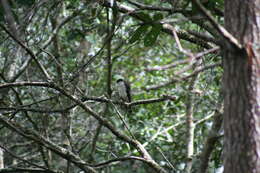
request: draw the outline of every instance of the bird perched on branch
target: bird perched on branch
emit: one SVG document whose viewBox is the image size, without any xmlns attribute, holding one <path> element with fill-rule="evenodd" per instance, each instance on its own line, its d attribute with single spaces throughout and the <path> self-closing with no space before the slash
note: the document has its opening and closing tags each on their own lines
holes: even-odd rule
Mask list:
<svg viewBox="0 0 260 173">
<path fill-rule="evenodd" d="M 117 88 L 118 94 L 121 100 L 124 102 L 130 103 L 131 101 L 131 91 L 130 84 L 126 81 L 121 78 L 116 81 L 117 85 Z"/>
</svg>

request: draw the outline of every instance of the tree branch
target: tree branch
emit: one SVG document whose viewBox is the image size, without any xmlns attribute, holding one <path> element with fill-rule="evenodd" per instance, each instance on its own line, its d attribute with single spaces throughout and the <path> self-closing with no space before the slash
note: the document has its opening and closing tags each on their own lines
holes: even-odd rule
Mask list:
<svg viewBox="0 0 260 173">
<path fill-rule="evenodd" d="M 48 73 L 47 71 L 41 63 L 37 60 L 36 56 L 30 48 L 29 48 L 24 44 L 22 42 L 19 38 L 17 38 L 10 32 L 9 31 L 4 25 L 0 24 L 0 26 L 9 36 L 23 48 L 31 57 L 36 63 L 40 69 L 42 73 L 43 73 L 46 78 L 46 79 L 50 81 L 51 79 L 51 78 Z"/>
<path fill-rule="evenodd" d="M 148 91 L 151 90 L 155 90 L 160 88 L 165 87 L 172 84 L 176 82 L 180 82 L 186 80 L 195 75 L 209 69 L 214 68 L 218 66 L 220 66 L 223 64 L 221 63 L 215 63 L 217 64 L 213 64 L 207 65 L 204 67 L 198 69 L 194 71 L 190 74 L 185 76 L 172 78 L 171 80 L 165 83 L 164 83 L 157 85 L 151 86 L 144 89 Z"/>
<path fill-rule="evenodd" d="M 56 172 L 48 170 L 33 168 L 21 168 L 18 167 L 14 168 L 6 168 L 0 169 L 0 173 L 17 173 L 15 172 L 19 173 L 23 172 L 26 173 L 30 172 L 35 173 L 60 173 L 60 171 L 56 171 Z"/>
<path fill-rule="evenodd" d="M 16 83 L 12 83 L 4 84 L 0 85 L 0 89 L 3 88 L 13 87 L 30 86 L 43 87 L 50 88 L 54 89 L 73 101 L 74 102 L 80 106 L 84 111 L 88 113 L 96 119 L 104 126 L 110 130 L 117 138 L 128 143 L 137 149 L 138 149 L 139 153 L 146 159 L 146 163 L 152 167 L 155 170 L 159 172 L 166 173 L 166 172 L 159 164 L 155 162 L 146 150 L 139 141 L 135 140 L 132 139 L 118 131 L 109 121 L 95 112 L 81 101 L 77 99 L 73 96 L 66 92 L 66 91 L 51 83 L 43 82 L 18 82 Z M 27 133 L 22 132 L 22 133 L 18 130 L 9 122 L 5 120 L 3 116 L 0 115 L 0 121 L 4 124 L 9 128 L 15 131 L 21 135 L 28 138 L 37 141 L 35 142 L 39 142 L 49 149 L 61 156 L 67 159 L 72 158 L 70 161 L 81 168 L 82 169 L 86 169 L 95 171 L 88 167 L 85 168 L 85 161 L 83 165 L 82 163 L 83 161 L 68 150 L 64 150 L 64 148 L 59 147 L 42 137 L 37 134 L 30 131 L 30 132 L 33 136 L 33 138 L 30 134 L 29 137 Z"/>
<path fill-rule="evenodd" d="M 207 137 L 204 144 L 203 149 L 200 154 L 200 164 L 198 172 L 201 173 L 206 173 L 207 171 L 211 153 L 214 149 L 214 147 L 217 142 L 219 138 L 219 134 L 221 127 L 223 119 L 223 104 L 221 103 L 219 103 L 218 107 L 213 116 L 214 117 L 213 124 L 208 136 Z"/>
<path fill-rule="evenodd" d="M 0 148 L 4 149 L 7 153 L 9 153 L 12 157 L 17 158 L 17 159 L 22 161 L 30 165 L 34 166 L 38 168 L 40 168 L 44 171 L 52 173 L 56 173 L 58 171 L 54 171 L 50 170 L 49 169 L 39 165 L 33 163 L 20 157 L 13 153 L 11 151 L 1 144 L 0 143 Z M 1 173 L 1 169 L 0 171 Z"/>
<path fill-rule="evenodd" d="M 154 67 L 146 68 L 145 70 L 149 72 L 152 71 L 156 71 L 165 70 L 176 67 L 176 66 L 188 63 L 190 62 L 190 59 L 183 59 L 185 60 L 180 60 L 171 64 L 169 64 L 162 66 Z M 200 59 L 201 57 L 210 53 L 214 53 L 218 51 L 219 49 L 219 47 L 215 47 L 211 49 L 208 49 L 208 50 L 198 53 L 195 55 L 194 56 L 195 59 Z"/>
<path fill-rule="evenodd" d="M 239 43 L 239 41 L 232 35 L 222 26 L 216 22 L 214 18 L 206 8 L 204 7 L 203 6 L 198 0 L 192 0 L 192 2 L 194 2 L 198 7 L 203 14 L 207 17 L 209 21 L 212 25 L 219 33 L 224 39 L 238 48 L 241 49 L 242 47 L 241 43 Z"/>
<path fill-rule="evenodd" d="M 145 17 L 144 19 L 140 13 L 138 13 L 138 9 L 135 9 L 125 5 L 118 3 L 117 4 L 118 10 L 123 13 L 125 13 L 145 23 L 146 22 Z M 187 32 L 182 31 L 178 31 L 178 36 L 182 39 L 186 40 L 192 43 L 200 45 L 203 47 L 207 48 L 211 48 L 211 46 L 202 40 L 199 40 L 194 37 L 191 37 L 191 36 L 187 34 Z M 106 7 L 112 8 L 112 7 L 111 3 L 106 0 L 100 4 Z M 172 35 L 171 29 L 170 31 L 168 28 L 163 27 L 162 31 L 170 35 Z"/>
<path fill-rule="evenodd" d="M 24 137 L 28 139 L 32 140 L 45 147 L 62 157 L 70 161 L 76 165 L 84 171 L 92 173 L 96 173 L 96 171 L 92 168 L 88 166 L 87 167 L 87 163 L 80 159 L 79 156 L 78 156 L 74 154 L 70 151 L 64 148 L 58 146 L 52 142 L 48 140 L 34 131 L 26 129 L 11 121 L 6 119 L 4 116 L 0 115 L 0 122 L 6 127 L 14 131 Z"/>
</svg>

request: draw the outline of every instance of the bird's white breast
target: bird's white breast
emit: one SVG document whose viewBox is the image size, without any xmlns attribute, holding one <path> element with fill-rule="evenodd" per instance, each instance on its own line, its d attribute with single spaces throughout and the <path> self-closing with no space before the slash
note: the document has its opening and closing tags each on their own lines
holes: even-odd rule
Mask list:
<svg viewBox="0 0 260 173">
<path fill-rule="evenodd" d="M 127 90 L 125 85 L 124 82 L 119 82 L 118 84 L 117 82 L 118 93 L 121 98 L 126 101 L 127 101 L 127 97 L 128 99 L 127 94 L 126 90 Z"/>
</svg>

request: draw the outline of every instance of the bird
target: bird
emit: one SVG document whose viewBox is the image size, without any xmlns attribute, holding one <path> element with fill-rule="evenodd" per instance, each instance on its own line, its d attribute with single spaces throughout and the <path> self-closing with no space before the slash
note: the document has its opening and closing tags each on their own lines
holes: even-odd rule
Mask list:
<svg viewBox="0 0 260 173">
<path fill-rule="evenodd" d="M 131 89 L 130 84 L 126 81 L 123 79 L 121 78 L 116 81 L 118 94 L 120 99 L 124 102 L 130 103 L 131 101 Z"/>
</svg>

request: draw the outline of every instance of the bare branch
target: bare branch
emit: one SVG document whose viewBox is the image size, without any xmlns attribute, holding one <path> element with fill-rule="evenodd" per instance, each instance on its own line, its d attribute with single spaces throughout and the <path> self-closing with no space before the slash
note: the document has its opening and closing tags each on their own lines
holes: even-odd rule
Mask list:
<svg viewBox="0 0 260 173">
<path fill-rule="evenodd" d="M 172 96 L 166 95 L 165 95 L 161 98 L 155 98 L 151 99 L 141 100 L 134 101 L 130 103 L 126 103 L 118 101 L 113 101 L 113 100 L 101 97 L 84 97 L 80 100 L 83 102 L 89 101 L 90 100 L 102 103 L 111 103 L 119 105 L 125 105 L 129 107 L 134 106 L 136 106 L 144 104 L 151 104 L 159 102 L 161 102 L 169 100 L 175 100 L 176 98 Z M 39 108 L 25 108 L 28 106 L 42 102 L 48 100 L 52 99 L 54 98 L 50 98 L 48 99 L 47 99 L 26 105 L 14 107 L 0 107 L 0 111 L 25 111 L 41 113 L 47 113 L 51 114 L 56 113 L 62 113 L 67 112 L 72 109 L 79 105 L 75 104 L 73 104 L 65 108 L 61 109 L 57 109 Z"/>
<path fill-rule="evenodd" d="M 42 73 L 43 73 L 46 78 L 46 79 L 50 81 L 51 79 L 51 78 L 48 73 L 47 71 L 41 63 L 37 60 L 36 56 L 30 48 L 29 48 L 24 44 L 22 42 L 19 38 L 17 38 L 10 32 L 9 31 L 4 25 L 0 24 L 0 27 L 15 41 L 27 52 L 36 63 L 40 69 Z"/>
<path fill-rule="evenodd" d="M 129 0 L 126 1 L 133 5 L 137 7 L 142 10 L 147 10 L 158 11 L 162 11 L 166 12 L 173 13 L 183 12 L 183 10 L 174 10 L 171 8 L 160 7 L 145 5 L 138 2 L 133 1 Z"/>
<path fill-rule="evenodd" d="M 144 89 L 148 91 L 150 90 L 153 90 L 168 86 L 168 85 L 172 84 L 176 82 L 180 82 L 184 81 L 197 74 L 209 69 L 214 68 L 218 66 L 221 66 L 222 63 L 215 63 L 217 64 L 213 64 L 207 65 L 204 67 L 198 69 L 192 72 L 191 74 L 184 76 L 178 78 L 178 77 L 173 78 L 169 81 L 168 82 L 157 85 L 151 86 Z"/>
<path fill-rule="evenodd" d="M 8 0 L 1 0 L 1 2 L 3 9 L 5 13 L 6 20 L 13 36 L 17 39 L 19 39 L 18 34 L 19 36 L 19 33 L 17 29 L 16 22 L 12 13 L 12 11 L 10 7 L 9 2 Z"/>
<path fill-rule="evenodd" d="M 150 72 L 151 71 L 165 70 L 168 69 L 173 68 L 179 65 L 189 63 L 190 61 L 190 59 L 186 59 L 184 60 L 180 60 L 171 64 L 168 64 L 164 66 L 153 67 L 147 68 L 145 70 Z M 195 55 L 194 56 L 195 59 L 198 59 L 205 55 L 210 54 L 208 53 L 213 53 L 219 50 L 219 47 L 214 47 L 214 48 L 198 53 Z"/>
<path fill-rule="evenodd" d="M 19 173 L 24 172 L 28 173 L 26 172 L 41 173 L 58 173 L 61 171 L 53 171 L 41 169 L 33 168 L 22 168 L 16 167 L 14 168 L 6 168 L 0 169 L 0 173 L 17 173 L 15 172 Z"/>
<path fill-rule="evenodd" d="M 147 22 L 146 21 L 139 12 L 138 14 L 138 9 L 133 8 L 119 3 L 117 3 L 118 10 L 123 13 L 127 13 L 129 15 L 143 22 Z M 207 43 L 202 40 L 199 40 L 187 34 L 187 32 L 182 31 L 178 31 L 178 33 L 177 33 L 180 38 L 196 44 L 201 45 L 201 46 L 206 48 L 210 48 L 211 46 L 207 44 Z M 106 7 L 112 8 L 112 7 L 111 3 L 106 0 L 100 4 Z M 172 31 L 167 28 L 163 27 L 162 31 L 171 35 L 172 35 Z"/>
<path fill-rule="evenodd" d="M 1 144 L 0 143 L 0 148 L 2 148 L 3 149 L 13 157 L 18 159 L 30 165 L 34 166 L 38 168 L 40 168 L 51 173 L 55 173 L 56 171 L 49 170 L 49 169 L 39 165 L 33 163 L 20 157 L 13 153 L 11 151 Z M 0 171 L 1 173 L 1 169 Z"/>
<path fill-rule="evenodd" d="M 28 130 L 20 126 L 19 126 L 13 122 L 9 121 L 11 120 L 6 120 L 6 118 L 4 116 L 0 115 L 0 122 L 6 126 L 4 127 L 6 127 L 14 131 L 24 137 L 28 139 L 32 140 L 45 147 L 49 149 L 55 153 L 66 159 L 70 161 L 76 165 L 83 170 L 92 173 L 96 173 L 96 171 L 92 168 L 88 166 L 87 166 L 86 162 L 85 162 L 79 158 L 80 157 L 74 154 L 70 151 L 64 148 L 58 146 L 52 142 L 41 136 L 37 133 L 31 130 Z"/>
<path fill-rule="evenodd" d="M 175 100 L 176 98 L 174 96 L 164 95 L 163 98 L 145 99 L 147 100 L 138 100 L 130 103 L 126 103 L 126 105 L 133 106 L 139 105 L 142 104 L 148 104 L 160 102 L 168 100 Z"/>
<path fill-rule="evenodd" d="M 137 160 L 145 162 L 147 161 L 143 158 L 134 156 L 128 156 L 126 157 L 122 157 L 113 159 L 100 163 L 92 165 L 90 166 L 95 167 L 101 167 L 106 166 L 110 164 L 115 162 L 119 162 L 131 160 Z"/>
<path fill-rule="evenodd" d="M 213 124 L 208 136 L 207 137 L 204 144 L 203 149 L 200 154 L 200 164 L 198 172 L 202 173 L 206 173 L 207 171 L 208 166 L 210 158 L 210 156 L 213 150 L 215 145 L 219 138 L 219 134 L 221 127 L 223 119 L 223 114 L 222 116 L 223 108 L 223 104 L 221 103 L 220 102 L 213 116 L 214 117 Z"/>
<path fill-rule="evenodd" d="M 241 43 L 239 43 L 239 41 L 232 35 L 222 26 L 216 22 L 214 18 L 206 8 L 204 7 L 203 6 L 198 0 L 192 0 L 192 2 L 194 2 L 199 8 L 202 13 L 207 17 L 210 22 L 224 39 L 230 43 L 231 43 L 238 48 L 241 49 L 242 47 Z"/>
<path fill-rule="evenodd" d="M 186 120 L 186 124 L 187 144 L 187 148 L 186 146 L 187 151 L 186 156 L 187 158 L 185 170 L 186 173 L 190 173 L 192 169 L 192 165 L 194 152 L 194 134 L 196 126 L 196 125 L 194 122 L 194 106 L 195 96 L 192 92 L 192 90 L 194 90 L 196 86 L 197 81 L 199 76 L 199 73 L 198 73 L 192 77 L 188 88 L 188 96 L 186 102 L 186 114 L 185 112 Z M 198 66 L 201 61 L 202 60 L 198 60 L 193 66 L 194 70 L 198 70 Z"/>
<path fill-rule="evenodd" d="M 139 141 L 135 140 L 134 140 L 123 134 L 114 127 L 112 123 L 111 123 L 106 119 L 95 112 L 81 101 L 77 99 L 73 96 L 66 92 L 66 91 L 51 83 L 43 82 L 19 82 L 15 83 L 11 83 L 5 84 L 0 85 L 0 89 L 3 88 L 13 87 L 30 86 L 43 87 L 50 88 L 54 89 L 73 101 L 74 102 L 80 106 L 84 111 L 88 113 L 96 119 L 104 126 L 110 130 L 117 138 L 130 144 L 134 147 L 138 149 L 139 153 L 146 159 L 146 163 L 159 172 L 165 173 L 166 172 L 159 164 L 154 161 L 144 147 Z M 91 168 L 87 167 L 85 168 L 85 164 L 86 163 L 82 164 L 83 161 L 81 160 L 68 150 L 67 151 L 66 149 L 64 154 L 64 149 L 55 145 L 55 144 L 40 136 L 38 136 L 38 134 L 31 131 L 28 133 L 33 135 L 33 137 L 27 133 L 18 131 L 16 127 L 11 124 L 11 122 L 6 121 L 3 116 L 0 115 L 0 121 L 9 128 L 15 131 L 19 134 L 23 136 L 36 141 L 37 142 L 39 142 L 46 147 L 61 156 L 67 159 L 71 158 L 71 157 L 75 160 L 69 160 L 73 163 L 80 167 L 81 169 L 89 169 L 93 171 Z M 33 138 L 36 137 L 37 139 Z"/>
</svg>

